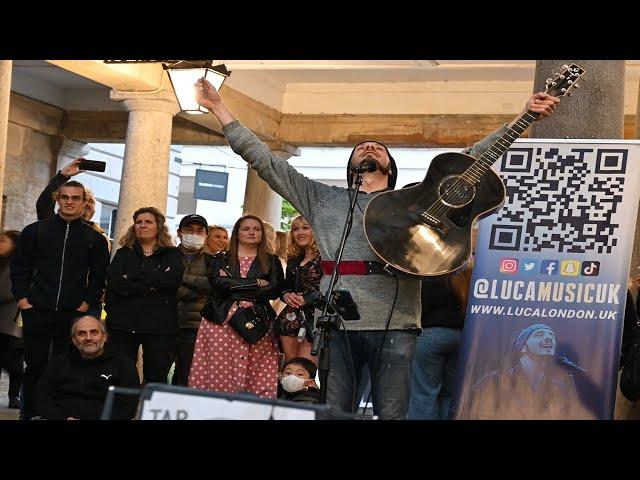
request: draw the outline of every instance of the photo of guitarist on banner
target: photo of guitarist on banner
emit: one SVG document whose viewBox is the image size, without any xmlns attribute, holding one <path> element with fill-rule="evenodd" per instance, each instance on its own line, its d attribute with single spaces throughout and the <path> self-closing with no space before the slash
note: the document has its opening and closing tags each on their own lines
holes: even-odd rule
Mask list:
<svg viewBox="0 0 640 480">
<path fill-rule="evenodd" d="M 504 348 L 505 354 L 499 361 L 501 367 L 485 373 L 472 387 L 467 407 L 477 413 L 476 418 L 507 419 L 571 419 L 588 418 L 581 403 L 578 387 L 588 372 L 583 366 L 559 352 L 557 335 L 552 327 L 543 323 L 533 323 L 518 331 Z"/>
</svg>

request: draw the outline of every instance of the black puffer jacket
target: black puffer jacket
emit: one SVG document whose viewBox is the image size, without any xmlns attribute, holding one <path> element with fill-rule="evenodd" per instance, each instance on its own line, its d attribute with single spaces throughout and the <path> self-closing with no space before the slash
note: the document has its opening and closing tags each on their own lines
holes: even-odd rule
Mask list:
<svg viewBox="0 0 640 480">
<path fill-rule="evenodd" d="M 178 325 L 177 292 L 181 284 L 184 270 L 178 249 L 174 247 L 161 247 L 150 256 L 145 257 L 137 241 L 133 248 L 123 247 L 117 251 L 108 271 L 105 307 L 107 314 L 107 324 L 110 329 L 123 330 L 134 333 L 177 333 Z"/>
<path fill-rule="evenodd" d="M 179 247 L 182 262 L 184 269 L 183 281 L 178 293 L 178 304 L 179 324 L 180 328 L 185 328 L 198 329 L 202 318 L 201 312 L 211 292 L 211 286 L 208 277 L 208 266 L 212 260 L 212 255 L 203 251 L 199 253 L 189 262 L 181 247 Z"/>
<path fill-rule="evenodd" d="M 235 265 L 235 268 L 231 269 L 227 251 L 215 254 L 209 268 L 209 278 L 212 288 L 212 293 L 202 311 L 202 316 L 208 320 L 219 324 L 223 323 L 230 308 L 235 300 L 250 300 L 258 304 L 264 305 L 272 319 L 276 317 L 269 301 L 278 298 L 282 290 L 284 275 L 281 263 L 277 256 L 268 254 L 269 270 L 266 274 L 260 272 L 258 259 L 252 263 L 246 278 L 241 278 L 238 261 Z M 258 287 L 257 279 L 263 279 L 269 283 L 264 287 Z M 229 271 L 233 276 L 220 276 L 220 269 Z"/>
</svg>

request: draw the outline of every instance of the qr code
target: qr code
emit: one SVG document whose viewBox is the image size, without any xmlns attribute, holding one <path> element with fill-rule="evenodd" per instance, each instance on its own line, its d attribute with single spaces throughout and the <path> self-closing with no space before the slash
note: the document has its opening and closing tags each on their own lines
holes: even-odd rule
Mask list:
<svg viewBox="0 0 640 480">
<path fill-rule="evenodd" d="M 510 148 L 501 159 L 501 176 L 505 185 L 507 198 L 492 226 L 489 246 L 490 250 L 505 250 L 538 252 L 548 250 L 571 253 L 581 253 L 587 251 L 602 253 L 611 253 L 617 245 L 616 235 L 619 228 L 615 215 L 622 201 L 627 163 L 628 149 L 614 149 L 580 148 L 568 146 L 564 148 Z"/>
</svg>

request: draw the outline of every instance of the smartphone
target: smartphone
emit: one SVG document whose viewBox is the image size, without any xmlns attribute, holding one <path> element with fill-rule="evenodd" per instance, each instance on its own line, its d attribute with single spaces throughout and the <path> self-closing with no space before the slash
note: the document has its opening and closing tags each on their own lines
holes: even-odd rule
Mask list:
<svg viewBox="0 0 640 480">
<path fill-rule="evenodd" d="M 106 162 L 93 160 L 84 159 L 78 164 L 79 170 L 84 170 L 100 172 L 105 172 L 106 166 Z"/>
</svg>

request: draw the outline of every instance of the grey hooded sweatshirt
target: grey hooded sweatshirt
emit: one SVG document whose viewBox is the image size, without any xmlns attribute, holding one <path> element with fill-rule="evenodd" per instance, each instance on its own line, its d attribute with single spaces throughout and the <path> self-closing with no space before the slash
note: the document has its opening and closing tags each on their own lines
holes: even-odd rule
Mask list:
<svg viewBox="0 0 640 480">
<path fill-rule="evenodd" d="M 234 152 L 242 157 L 273 190 L 286 199 L 310 222 L 323 261 L 335 261 L 345 220 L 350 206 L 350 197 L 353 193 L 342 187 L 330 186 L 311 180 L 298 172 L 285 160 L 273 155 L 267 146 L 237 120 L 224 126 L 222 131 Z M 395 279 L 390 275 L 375 274 L 371 275 L 342 275 L 336 288 L 350 291 L 358 307 L 361 319 L 357 321 L 347 321 L 343 324 L 347 330 L 363 331 L 370 330 L 384 330 L 393 303 L 395 292 Z M 393 330 L 419 329 L 421 314 L 421 280 L 398 277 L 398 296 L 389 328 Z M 381 191 L 368 194 L 360 192 L 358 196 L 351 233 L 347 240 L 342 261 L 380 261 L 367 243 L 363 226 L 363 213 L 369 201 Z M 506 125 L 463 152 L 479 157 L 501 136 L 506 132 Z M 331 277 L 326 275 L 321 279 L 320 292 L 326 292 Z"/>
</svg>

